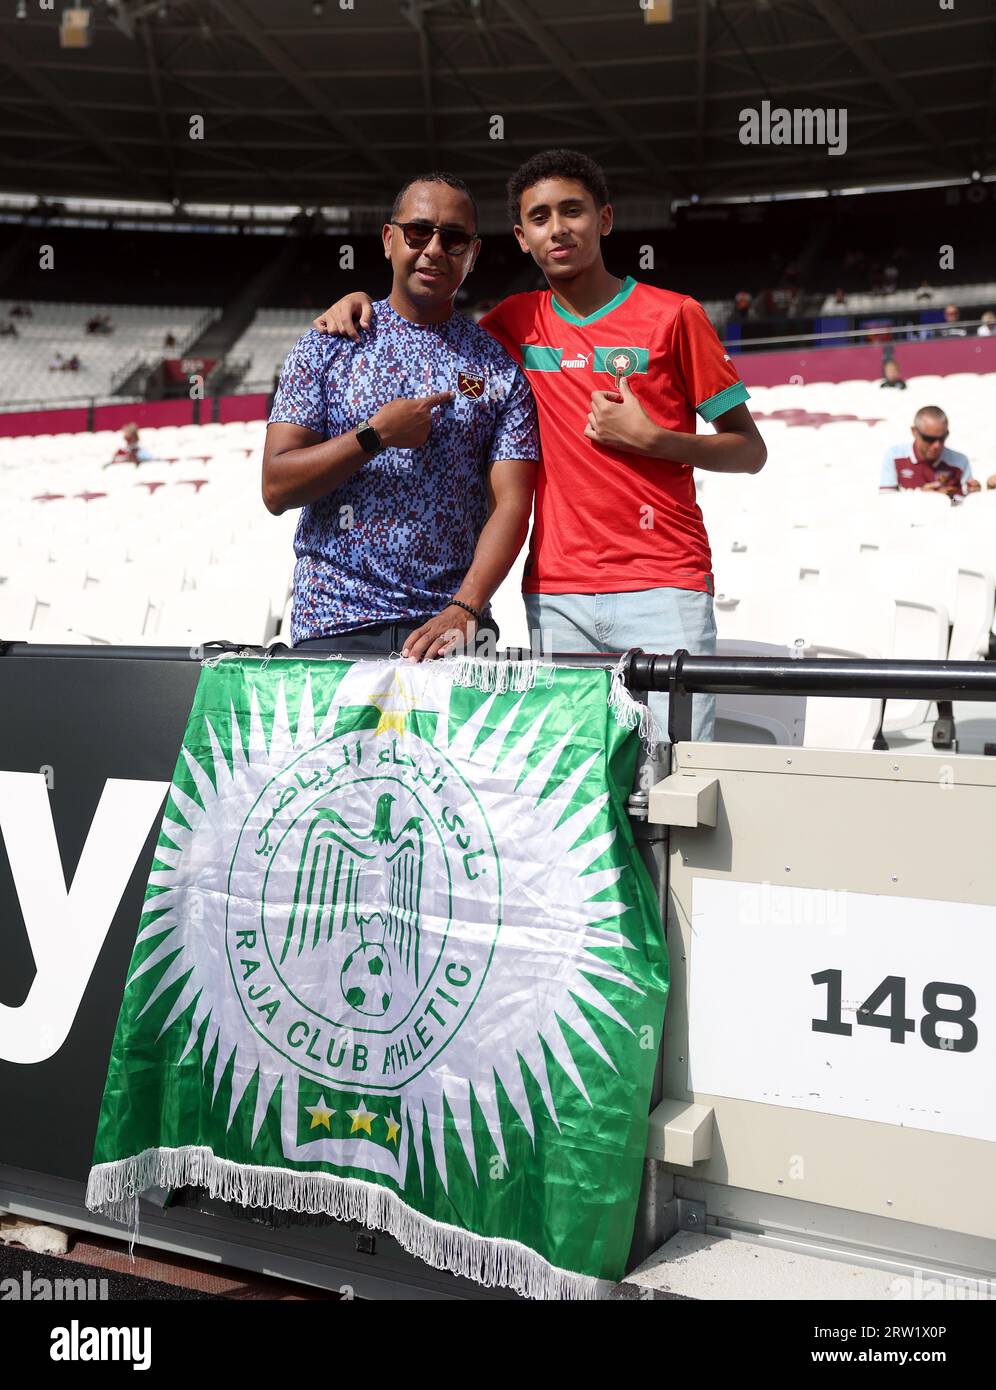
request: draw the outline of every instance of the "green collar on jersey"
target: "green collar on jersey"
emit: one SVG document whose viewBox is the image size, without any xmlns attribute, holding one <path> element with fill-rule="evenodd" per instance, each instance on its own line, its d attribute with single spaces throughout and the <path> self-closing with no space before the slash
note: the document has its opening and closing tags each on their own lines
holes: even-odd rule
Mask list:
<svg viewBox="0 0 996 1390">
<path fill-rule="evenodd" d="M 632 276 L 627 276 L 623 282 L 621 289 L 613 299 L 595 312 L 585 317 L 577 317 L 561 306 L 551 290 L 551 304 L 554 311 L 558 316 L 570 323 L 580 326 L 585 326 L 603 317 L 618 307 L 625 301 L 636 286 L 637 282 Z"/>
</svg>

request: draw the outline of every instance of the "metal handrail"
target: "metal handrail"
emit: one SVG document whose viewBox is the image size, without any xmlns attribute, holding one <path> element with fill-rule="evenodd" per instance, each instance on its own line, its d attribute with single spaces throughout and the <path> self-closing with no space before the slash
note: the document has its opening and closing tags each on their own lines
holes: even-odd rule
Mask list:
<svg viewBox="0 0 996 1390">
<path fill-rule="evenodd" d="M 976 329 L 984 322 L 981 318 L 973 320 L 959 320 L 953 325 L 948 325 L 944 319 L 929 323 L 918 322 L 912 319 L 894 323 L 883 323 L 876 327 L 865 329 L 841 329 L 773 337 L 724 339 L 724 347 L 740 350 L 749 347 L 796 344 L 804 342 L 819 347 L 824 343 L 832 341 L 839 344 L 841 339 L 881 338 L 882 334 L 891 331 L 916 334 L 914 341 L 932 341 L 940 337 L 953 335 L 944 331 L 952 327 L 965 330 Z M 916 311 L 896 310 L 882 310 L 883 314 L 898 316 Z M 797 317 L 826 318 L 832 315 L 822 314 L 817 316 L 805 315 Z M 846 317 L 856 317 L 855 311 L 846 311 Z M 724 332 L 730 322 L 729 318 L 724 325 Z M 865 318 L 866 312 L 862 311 L 861 316 Z"/>
<path fill-rule="evenodd" d="M 675 683 L 686 693 L 754 695 L 805 695 L 810 697 L 869 698 L 924 701 L 963 699 L 996 702 L 996 663 L 987 662 L 817 658 L 813 659 L 698 657 L 681 651 L 667 655 L 654 655 L 637 650 L 627 654 L 628 668 L 624 680 L 632 691 L 669 691 Z"/>
<path fill-rule="evenodd" d="M 624 659 L 620 678 L 633 693 L 666 692 L 677 686 L 683 693 L 805 695 L 812 697 L 899 699 L 910 700 L 965 699 L 996 702 L 996 662 L 814 658 L 740 658 L 691 656 L 687 651 L 648 653 L 638 648 L 625 653 L 583 653 L 557 652 L 532 655 L 544 664 L 599 666 L 610 669 Z M 2 645 L 5 655 L 72 656 L 102 659 L 163 659 L 199 661 L 204 657 L 239 651 L 254 656 L 270 655 L 275 659 L 315 660 L 316 654 L 309 650 L 212 640 L 189 647 L 124 646 L 11 642 Z M 532 659 L 529 649 L 512 649 L 498 653 L 496 660 Z M 343 635 L 342 656 L 369 656 L 369 652 L 351 652 L 347 634 Z"/>
</svg>

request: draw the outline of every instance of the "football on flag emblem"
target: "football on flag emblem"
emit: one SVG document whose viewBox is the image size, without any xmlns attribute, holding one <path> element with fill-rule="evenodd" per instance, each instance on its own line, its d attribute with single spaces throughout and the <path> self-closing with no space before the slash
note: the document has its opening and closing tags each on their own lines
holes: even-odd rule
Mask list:
<svg viewBox="0 0 996 1390">
<path fill-rule="evenodd" d="M 476 400 L 482 396 L 485 386 L 485 379 L 483 375 L 459 371 L 458 376 L 458 388 L 461 394 L 471 399 Z"/>
<path fill-rule="evenodd" d="M 605 359 L 609 369 L 618 377 L 627 376 L 633 373 L 638 367 L 638 355 L 634 349 L 625 347 L 607 349 L 605 353 Z"/>
</svg>

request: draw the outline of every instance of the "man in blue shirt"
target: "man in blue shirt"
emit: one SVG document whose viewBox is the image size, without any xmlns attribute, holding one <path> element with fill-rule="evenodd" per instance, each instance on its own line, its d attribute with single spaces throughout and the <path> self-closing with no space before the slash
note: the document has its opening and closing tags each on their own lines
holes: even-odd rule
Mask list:
<svg viewBox="0 0 996 1390">
<path fill-rule="evenodd" d="M 475 202 L 462 181 L 446 173 L 416 178 L 401 190 L 382 235 L 385 255 L 393 265 L 391 296 L 375 305 L 372 327 L 361 343 L 308 330 L 286 358 L 269 419 L 263 465 L 263 499 L 271 513 L 302 507 L 296 534 L 292 637 L 294 647 L 386 653 L 401 649 L 418 661 L 471 643 L 478 629 L 491 629 L 489 600 L 510 569 L 527 534 L 539 450 L 535 408 L 528 384 L 516 363 L 489 334 L 453 311 L 453 299 L 480 251 Z"/>
</svg>

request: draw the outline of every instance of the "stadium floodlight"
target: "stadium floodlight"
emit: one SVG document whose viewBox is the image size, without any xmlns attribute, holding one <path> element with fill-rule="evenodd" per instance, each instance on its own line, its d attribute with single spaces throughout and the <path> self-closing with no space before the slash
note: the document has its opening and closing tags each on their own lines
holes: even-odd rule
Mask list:
<svg viewBox="0 0 996 1390">
<path fill-rule="evenodd" d="M 92 10 L 87 7 L 73 7 L 62 10 L 59 32 L 60 48 L 80 48 L 89 47 L 92 41 Z"/>
</svg>

